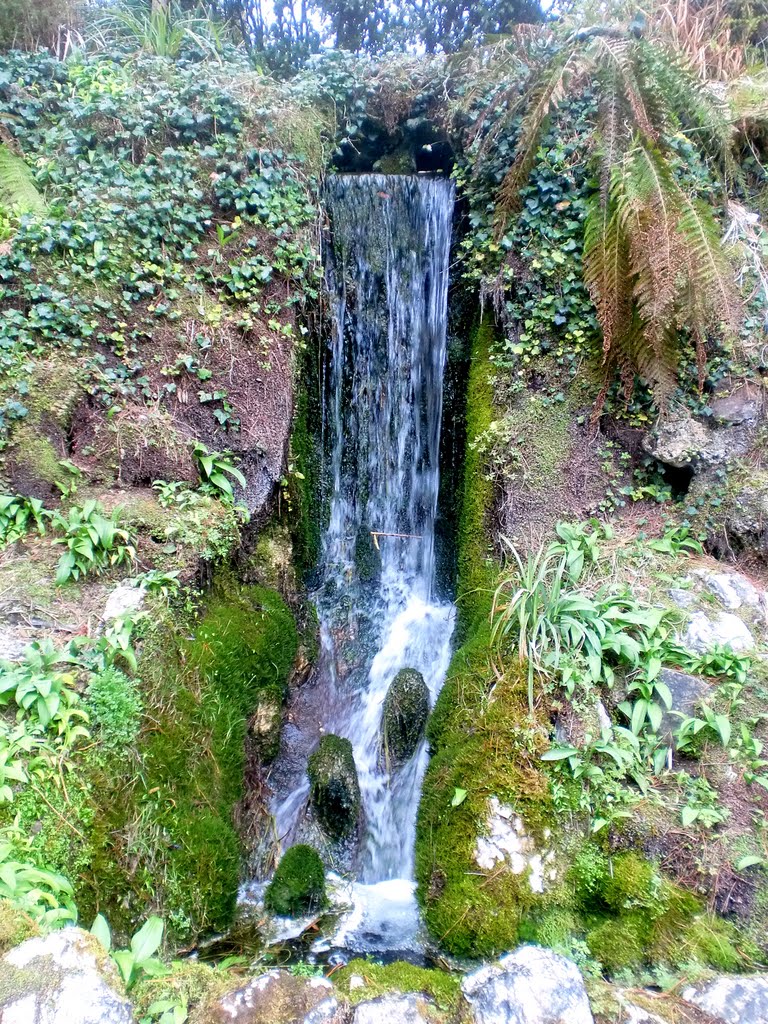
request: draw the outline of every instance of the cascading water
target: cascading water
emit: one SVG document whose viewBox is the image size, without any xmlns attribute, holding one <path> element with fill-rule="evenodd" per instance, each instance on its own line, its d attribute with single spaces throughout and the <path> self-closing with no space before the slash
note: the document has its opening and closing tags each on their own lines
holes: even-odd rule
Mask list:
<svg viewBox="0 0 768 1024">
<path fill-rule="evenodd" d="M 368 889 L 369 917 L 388 917 L 395 931 L 403 931 L 402 915 L 415 922 L 412 884 L 416 811 L 428 753 L 423 742 L 408 763 L 390 771 L 382 755 L 381 724 L 383 701 L 396 674 L 403 666 L 419 670 L 425 678 L 433 704 L 448 670 L 454 609 L 434 597 L 435 529 L 439 482 L 439 450 L 446 341 L 448 267 L 454 194 L 451 181 L 415 176 L 341 175 L 331 178 L 326 196 L 333 234 L 326 261 L 326 282 L 333 306 L 333 334 L 330 341 L 323 422 L 330 515 L 323 543 L 322 583 L 314 596 L 321 629 L 321 652 L 313 686 L 323 691 L 319 728 L 351 740 L 361 788 L 364 836 L 354 865 L 361 889 Z M 278 834 L 288 846 L 294 839 L 309 790 L 305 774 L 297 764 L 293 789 L 273 806 Z M 367 920 L 365 931 L 388 930 Z"/>
</svg>

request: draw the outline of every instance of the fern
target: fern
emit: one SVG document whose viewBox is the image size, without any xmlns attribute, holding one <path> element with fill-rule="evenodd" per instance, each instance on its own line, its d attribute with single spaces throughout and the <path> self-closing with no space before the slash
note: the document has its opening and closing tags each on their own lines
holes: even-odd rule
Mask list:
<svg viewBox="0 0 768 1024">
<path fill-rule="evenodd" d="M 16 213 L 42 213 L 45 209 L 45 204 L 32 179 L 31 173 L 25 162 L 10 149 L 6 144 L 0 143 L 0 204 Z"/>
</svg>

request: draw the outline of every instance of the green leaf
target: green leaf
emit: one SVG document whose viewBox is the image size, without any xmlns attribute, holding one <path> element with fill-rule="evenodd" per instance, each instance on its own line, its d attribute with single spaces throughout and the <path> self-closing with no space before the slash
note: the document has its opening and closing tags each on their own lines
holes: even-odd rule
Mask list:
<svg viewBox="0 0 768 1024">
<path fill-rule="evenodd" d="M 152 915 L 131 939 L 131 950 L 137 962 L 149 959 L 161 945 L 164 931 L 164 922 L 160 917 Z"/>
<path fill-rule="evenodd" d="M 120 973 L 122 979 L 126 987 L 130 986 L 132 980 L 136 958 L 131 950 L 119 950 L 111 953 L 111 957 L 116 964 Z"/>
<path fill-rule="evenodd" d="M 681 820 L 684 827 L 688 827 L 694 823 L 698 817 L 699 812 L 696 808 L 687 805 L 682 809 L 681 816 Z"/>
<path fill-rule="evenodd" d="M 636 702 L 633 708 L 631 720 L 631 730 L 635 735 L 639 735 L 645 722 L 648 710 L 650 705 L 648 701 L 641 699 Z"/>
<path fill-rule="evenodd" d="M 555 747 L 548 750 L 539 756 L 542 761 L 552 762 L 563 760 L 575 755 L 580 754 L 580 749 L 571 746 L 565 747 Z"/>
<path fill-rule="evenodd" d="M 111 932 L 107 920 L 100 912 L 96 917 L 90 929 L 92 935 L 96 937 L 106 951 L 109 952 L 111 948 Z"/>
<path fill-rule="evenodd" d="M 727 748 L 731 735 L 731 723 L 727 716 L 718 713 L 714 718 L 716 729 L 717 731 L 723 746 Z"/>
<path fill-rule="evenodd" d="M 456 786 L 451 802 L 451 807 L 457 807 L 463 803 L 467 796 L 467 790 L 457 787 Z"/>
<path fill-rule="evenodd" d="M 744 870 L 747 868 L 760 865 L 761 866 L 765 864 L 766 859 L 760 855 L 750 854 L 742 857 L 737 860 L 734 865 L 735 870 L 740 871 Z"/>
</svg>

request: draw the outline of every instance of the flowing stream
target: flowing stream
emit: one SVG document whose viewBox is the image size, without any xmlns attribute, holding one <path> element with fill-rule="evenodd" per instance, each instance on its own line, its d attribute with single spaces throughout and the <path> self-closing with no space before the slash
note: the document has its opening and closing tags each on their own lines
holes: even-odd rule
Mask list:
<svg viewBox="0 0 768 1024">
<path fill-rule="evenodd" d="M 321 582 L 313 597 L 320 621 L 321 651 L 313 685 L 323 698 L 314 705 L 318 730 L 350 738 L 359 777 L 363 808 L 360 843 L 353 856 L 357 900 L 363 904 L 360 924 L 372 947 L 392 942 L 401 949 L 417 921 L 413 891 L 415 825 L 421 784 L 427 760 L 425 741 L 401 768 L 388 770 L 381 753 L 381 705 L 397 672 L 406 666 L 422 672 L 434 703 L 449 665 L 454 606 L 435 597 L 435 521 L 437 512 L 443 372 L 445 363 L 448 271 L 454 191 L 451 181 L 420 176 L 340 175 L 330 179 L 326 193 L 332 240 L 326 256 L 326 283 L 334 314 L 327 362 L 323 419 L 328 524 L 323 538 Z M 298 764 L 292 789 L 282 787 L 273 807 L 278 834 L 286 847 L 295 839 L 308 797 L 306 774 Z"/>
</svg>

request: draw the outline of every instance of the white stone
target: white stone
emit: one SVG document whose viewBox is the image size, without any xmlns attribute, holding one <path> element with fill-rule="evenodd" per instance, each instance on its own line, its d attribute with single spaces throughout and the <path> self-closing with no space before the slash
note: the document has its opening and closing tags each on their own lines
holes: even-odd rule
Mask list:
<svg viewBox="0 0 768 1024">
<path fill-rule="evenodd" d="M 103 621 L 108 622 L 121 617 L 132 614 L 140 610 L 146 597 L 145 588 L 120 584 L 109 594 L 102 616 Z"/>
<path fill-rule="evenodd" d="M 358 1004 L 354 1011 L 353 1024 L 427 1024 L 434 1019 L 429 1008 L 434 1006 L 421 996 L 413 994 L 404 995 L 396 994 L 391 994 L 366 1002 Z"/>
<path fill-rule="evenodd" d="M 350 976 L 349 983 L 349 990 L 354 991 L 365 987 L 365 981 L 360 975 L 354 974 Z"/>
<path fill-rule="evenodd" d="M 594 1024 L 582 976 L 574 964 L 550 950 L 534 946 L 523 946 L 500 960 L 498 964 L 484 967 L 466 976 L 462 982 L 462 990 L 472 1009 L 475 1024 Z"/>
<path fill-rule="evenodd" d="M 0 1024 L 119 1024 L 132 1024 L 133 1018 L 130 1005 L 118 990 L 120 986 L 116 968 L 100 951 L 95 939 L 78 928 L 66 928 L 43 937 L 30 939 L 8 952 L 0 961 L 0 976 L 5 983 L 0 998 Z M 23 973 L 18 992 L 14 992 L 14 969 Z"/>
<path fill-rule="evenodd" d="M 712 1016 L 729 1024 L 768 1024 L 768 977 L 761 975 L 737 975 L 733 976 L 721 976 L 698 982 L 684 989 L 681 994 L 684 1000 L 693 1004 Z"/>
<path fill-rule="evenodd" d="M 713 619 L 700 611 L 693 614 L 683 638 L 684 645 L 698 653 L 704 653 L 717 647 L 729 647 L 736 653 L 752 649 L 756 643 L 746 624 L 737 616 L 731 613 L 720 613 Z"/>
</svg>

